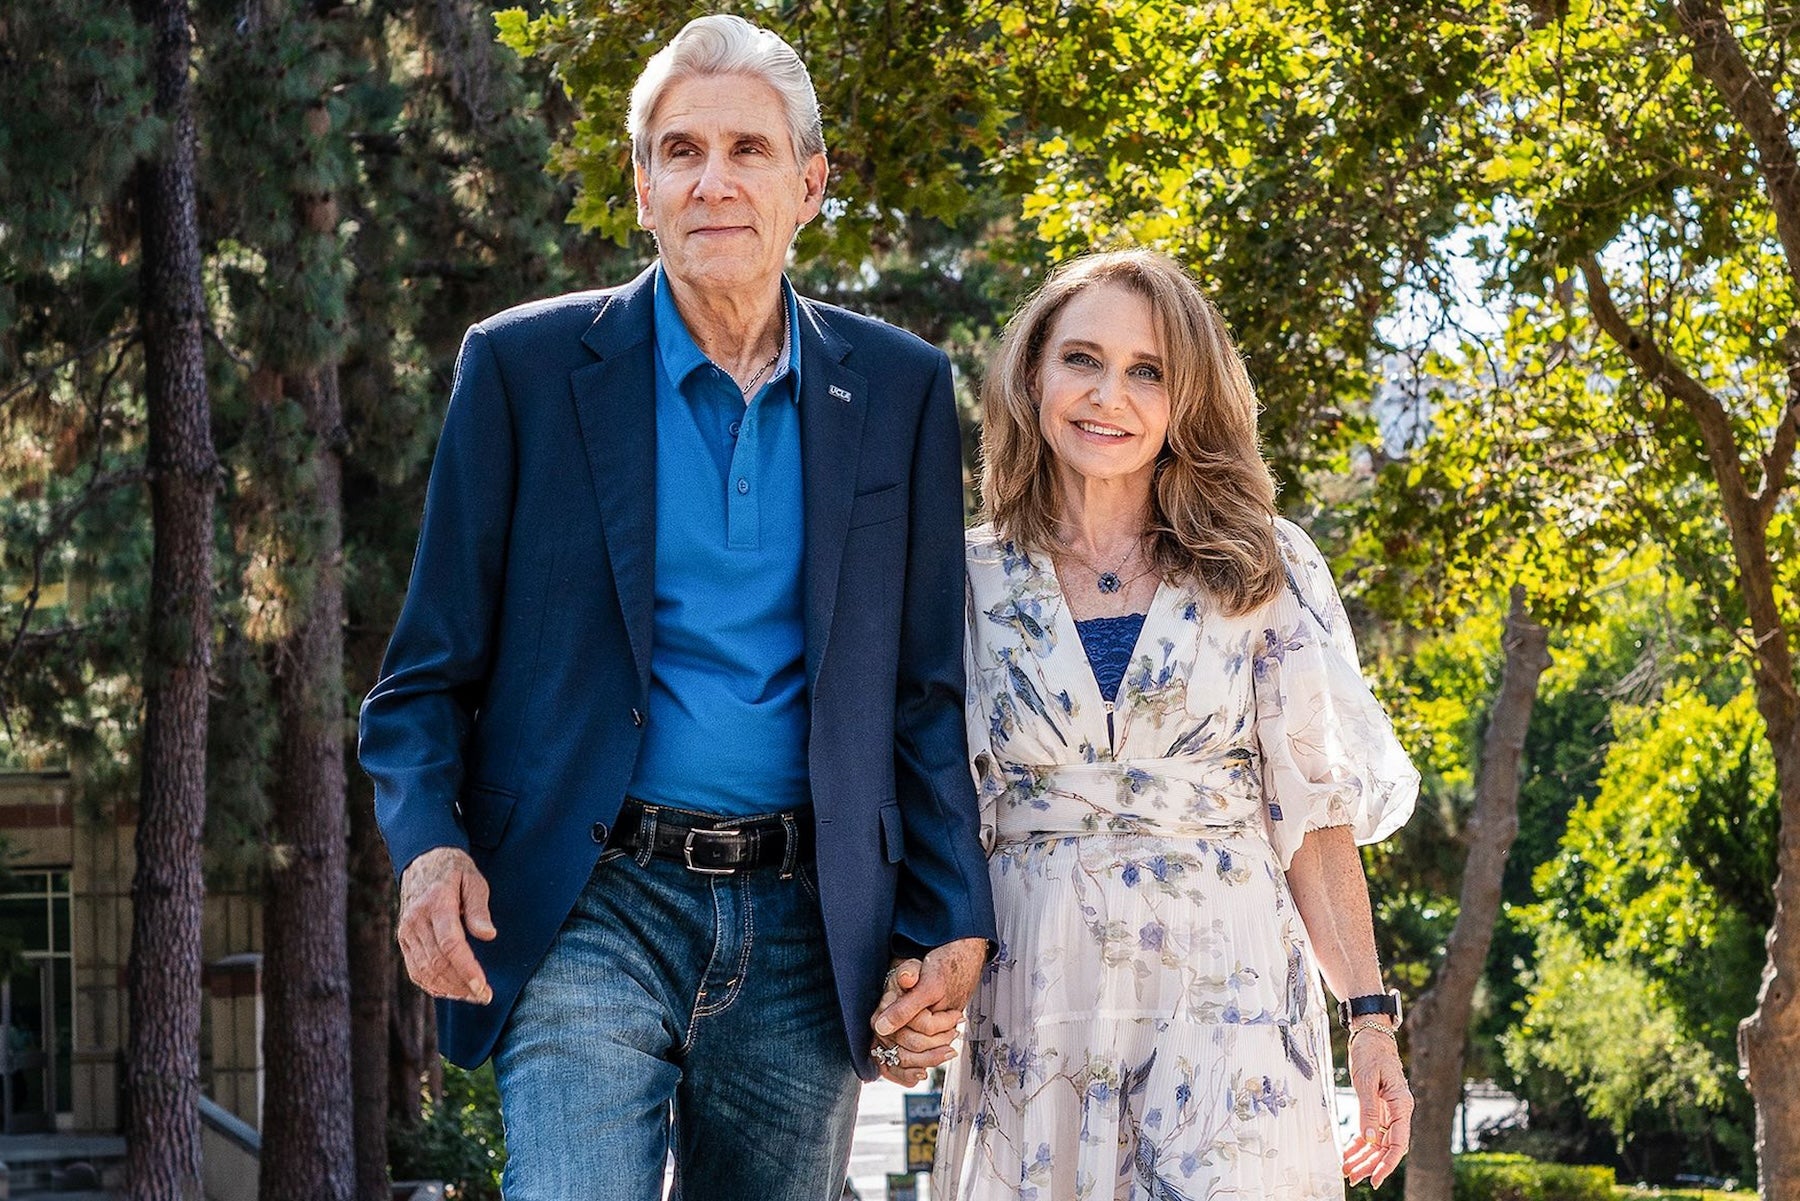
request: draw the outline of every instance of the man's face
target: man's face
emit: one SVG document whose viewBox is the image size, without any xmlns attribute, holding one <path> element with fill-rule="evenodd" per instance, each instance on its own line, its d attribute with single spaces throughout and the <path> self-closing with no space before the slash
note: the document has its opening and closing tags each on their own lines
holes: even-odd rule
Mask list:
<svg viewBox="0 0 1800 1201">
<path fill-rule="evenodd" d="M 650 164 L 635 167 L 639 223 L 656 235 L 662 267 L 678 285 L 756 300 L 773 288 L 784 266 L 787 251 L 797 229 L 819 212 L 828 169 L 822 153 L 803 163 L 797 160 L 780 97 L 766 82 L 746 75 L 689 78 L 668 87 L 650 118 Z"/>
</svg>

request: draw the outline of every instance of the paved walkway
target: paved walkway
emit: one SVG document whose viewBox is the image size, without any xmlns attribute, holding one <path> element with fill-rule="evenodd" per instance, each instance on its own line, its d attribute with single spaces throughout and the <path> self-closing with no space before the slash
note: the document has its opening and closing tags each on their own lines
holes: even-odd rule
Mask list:
<svg viewBox="0 0 1800 1201">
<path fill-rule="evenodd" d="M 905 1137 L 902 1099 L 907 1091 L 887 1081 L 878 1081 L 864 1086 L 850 1164 L 851 1183 L 863 1201 L 883 1201 L 886 1197 L 886 1174 L 905 1170 Z M 921 1200 L 928 1195 L 928 1185 L 922 1184 L 919 1193 Z M 922 1087 L 914 1091 L 928 1091 Z"/>
</svg>

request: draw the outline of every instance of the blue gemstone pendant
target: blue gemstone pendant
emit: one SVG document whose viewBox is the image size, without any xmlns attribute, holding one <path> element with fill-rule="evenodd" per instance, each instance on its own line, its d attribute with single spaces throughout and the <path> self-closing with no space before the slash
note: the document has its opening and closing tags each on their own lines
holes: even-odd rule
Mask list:
<svg viewBox="0 0 1800 1201">
<path fill-rule="evenodd" d="M 1100 592 L 1109 594 L 1118 592 L 1122 586 L 1122 581 L 1116 572 L 1109 571 L 1098 575 L 1096 583 Z"/>
</svg>

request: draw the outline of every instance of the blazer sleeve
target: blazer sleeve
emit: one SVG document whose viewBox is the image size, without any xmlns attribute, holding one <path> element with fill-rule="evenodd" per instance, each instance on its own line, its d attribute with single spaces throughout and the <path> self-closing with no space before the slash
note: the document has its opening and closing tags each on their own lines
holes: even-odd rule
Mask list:
<svg viewBox="0 0 1800 1201">
<path fill-rule="evenodd" d="M 444 845 L 469 849 L 459 815 L 465 745 L 489 672 L 494 627 L 502 590 L 516 468 L 514 428 L 499 367 L 486 333 L 477 325 L 466 333 L 458 358 L 449 407 L 429 478 L 422 528 L 407 594 L 377 682 L 360 709 L 359 760 L 374 783 L 376 812 L 397 876 L 421 853 Z"/>
<path fill-rule="evenodd" d="M 979 814 L 970 771 L 964 713 L 963 629 L 965 601 L 961 450 L 949 361 L 941 352 L 915 443 L 912 463 L 907 561 L 901 625 L 896 705 L 896 790 L 904 825 L 904 854 L 897 894 L 892 941 L 895 953 L 913 955 L 960 938 L 978 937 L 997 944 L 990 880 L 978 833 Z"/>
</svg>

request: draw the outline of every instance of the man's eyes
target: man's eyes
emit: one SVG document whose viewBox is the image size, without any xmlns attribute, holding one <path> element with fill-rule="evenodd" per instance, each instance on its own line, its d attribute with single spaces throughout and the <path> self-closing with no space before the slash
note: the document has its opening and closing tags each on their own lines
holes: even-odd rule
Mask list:
<svg viewBox="0 0 1800 1201">
<path fill-rule="evenodd" d="M 701 152 L 699 148 L 691 144 L 680 144 L 670 148 L 666 153 L 669 158 L 680 158 L 698 156 Z M 744 143 L 734 147 L 734 153 L 762 156 L 768 153 L 767 147 L 760 143 Z"/>
</svg>

